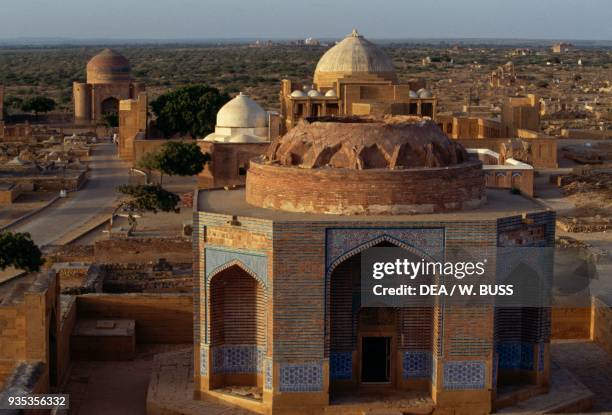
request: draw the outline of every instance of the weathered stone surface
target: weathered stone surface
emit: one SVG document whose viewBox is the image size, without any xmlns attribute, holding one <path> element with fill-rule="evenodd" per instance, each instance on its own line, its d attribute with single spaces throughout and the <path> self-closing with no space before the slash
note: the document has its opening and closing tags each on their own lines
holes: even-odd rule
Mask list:
<svg viewBox="0 0 612 415">
<path fill-rule="evenodd" d="M 314 169 L 326 167 L 354 169 L 358 170 L 387 168 L 392 169 L 405 169 L 423 167 L 444 167 L 459 164 L 467 160 L 468 156 L 463 146 L 451 140 L 431 121 L 423 121 L 420 117 L 398 116 L 379 119 L 354 117 L 321 119 L 311 123 L 303 121 L 288 133 L 272 144 L 266 154 L 267 160 L 285 166 L 295 166 Z"/>
</svg>

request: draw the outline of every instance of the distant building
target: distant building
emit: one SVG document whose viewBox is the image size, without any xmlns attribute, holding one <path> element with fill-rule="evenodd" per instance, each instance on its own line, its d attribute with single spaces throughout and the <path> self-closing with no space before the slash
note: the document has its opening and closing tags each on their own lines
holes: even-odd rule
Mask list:
<svg viewBox="0 0 612 415">
<path fill-rule="evenodd" d="M 205 166 L 204 170 L 198 177 L 198 183 L 199 187 L 217 188 L 227 186 L 244 185 L 249 164 L 249 160 L 264 153 L 269 146 L 272 139 L 277 138 L 279 131 L 279 119 L 277 113 L 267 112 L 246 94 L 241 93 L 221 108 L 217 114 L 216 130 L 197 143 L 204 153 L 208 153 L 211 159 Z"/>
<path fill-rule="evenodd" d="M 320 41 L 311 37 L 308 38 L 304 40 L 304 44 L 310 46 L 318 46 L 320 45 Z"/>
<path fill-rule="evenodd" d="M 573 44 L 569 43 L 565 43 L 561 42 L 563 43 L 557 43 L 552 46 L 552 52 L 558 54 L 567 53 L 572 51 L 576 48 Z"/>
<path fill-rule="evenodd" d="M 400 84 L 392 61 L 383 50 L 360 35 L 357 31 L 353 32 L 326 52 L 318 62 L 314 75 L 313 83 L 304 85 L 290 80 L 282 80 L 280 96 L 282 133 L 288 131 L 302 119 L 313 117 L 363 115 L 381 116 L 386 115 L 413 115 L 435 117 L 437 100 L 430 91 L 426 89 L 424 80 L 413 80 Z"/>
<path fill-rule="evenodd" d="M 143 84 L 133 82 L 131 76 L 131 67 L 129 61 L 122 55 L 110 49 L 105 49 L 90 60 L 87 65 L 87 82 L 74 82 L 73 87 L 75 123 L 103 123 L 105 114 L 119 114 L 119 100 L 134 99 L 145 89 Z"/>
<path fill-rule="evenodd" d="M 490 86 L 494 88 L 507 87 L 511 86 L 516 83 L 516 71 L 513 62 L 509 61 L 504 65 L 500 66 L 496 69 L 490 74 L 489 79 Z"/>
</svg>

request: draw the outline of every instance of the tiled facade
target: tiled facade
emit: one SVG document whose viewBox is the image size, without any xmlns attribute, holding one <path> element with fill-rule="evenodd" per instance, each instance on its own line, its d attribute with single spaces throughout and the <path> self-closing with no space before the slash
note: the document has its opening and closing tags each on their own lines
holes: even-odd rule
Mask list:
<svg viewBox="0 0 612 415">
<path fill-rule="evenodd" d="M 194 252 L 199 283 L 196 288 L 196 344 L 199 348 L 198 390 L 205 391 L 216 388 L 215 374 L 248 373 L 257 375 L 257 383 L 264 391 L 262 405 L 274 408 L 279 413 L 299 396 L 308 404 L 319 407 L 329 404 L 329 385 L 335 382 L 358 382 L 360 359 L 358 348 L 330 349 L 329 282 L 338 266 L 364 250 L 383 242 L 404 248 L 424 258 L 443 260 L 450 253 L 467 249 L 492 265 L 484 277 L 495 282 L 501 241 L 510 239 L 510 233 L 524 225 L 526 219 L 519 216 L 499 220 L 394 222 L 378 220 L 344 221 L 271 221 L 199 212 L 195 214 Z M 533 322 L 533 340 L 519 342 L 519 347 L 499 336 L 505 330 L 492 305 L 463 307 L 448 305 L 442 301 L 428 314 L 399 313 L 400 331 L 394 340 L 397 348 L 395 388 L 434 390 L 437 399 L 445 393 L 461 390 L 478 392 L 463 404 L 491 406 L 497 379 L 506 367 L 518 367 L 535 371 L 546 366 L 547 357 L 544 347 L 528 347 L 547 343 L 547 313 L 533 312 L 525 317 Z M 208 306 L 211 302 L 210 282 L 218 273 L 237 266 L 265 287 L 266 298 L 265 311 L 265 347 L 250 345 L 211 346 L 205 334 L 211 321 Z M 542 226 L 534 235 L 548 243 L 554 238 L 554 213 L 530 214 L 529 223 Z M 427 321 L 428 331 L 422 331 L 417 321 Z M 427 342 L 417 336 L 428 336 Z"/>
</svg>

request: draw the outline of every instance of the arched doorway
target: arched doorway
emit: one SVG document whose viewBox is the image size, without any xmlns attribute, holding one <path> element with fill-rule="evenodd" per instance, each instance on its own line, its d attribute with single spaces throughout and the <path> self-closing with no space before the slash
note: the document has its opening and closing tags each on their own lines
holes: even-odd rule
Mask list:
<svg viewBox="0 0 612 415">
<path fill-rule="evenodd" d="M 101 112 L 103 115 L 114 114 L 118 114 L 119 110 L 119 100 L 113 97 L 110 97 L 105 99 L 101 102 Z"/>
<path fill-rule="evenodd" d="M 210 311 L 210 347 L 212 354 L 212 361 L 211 388 L 219 388 L 233 386 L 248 386 L 262 388 L 263 359 L 267 348 L 266 341 L 266 297 L 264 285 L 242 267 L 236 264 L 214 275 L 210 282 L 209 289 L 210 297 L 209 301 Z"/>
<path fill-rule="evenodd" d="M 372 247 L 362 251 L 358 250 L 335 267 L 329 274 L 327 281 L 327 311 L 326 350 L 330 363 L 330 399 L 333 404 L 335 399 L 360 390 L 376 388 L 428 390 L 431 380 L 431 373 L 434 319 L 434 307 L 407 307 L 403 308 L 383 307 L 364 307 L 361 303 L 361 255 L 369 249 L 385 247 L 400 247 L 388 241 L 382 241 Z M 405 252 L 416 261 L 420 261 L 421 257 L 411 252 Z M 419 372 L 414 369 L 414 360 L 418 360 Z"/>
</svg>

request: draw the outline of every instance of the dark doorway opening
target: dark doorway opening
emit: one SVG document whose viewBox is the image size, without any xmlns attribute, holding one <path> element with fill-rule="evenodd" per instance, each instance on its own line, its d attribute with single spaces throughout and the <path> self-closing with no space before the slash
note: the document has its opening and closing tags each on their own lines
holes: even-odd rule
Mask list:
<svg viewBox="0 0 612 415">
<path fill-rule="evenodd" d="M 385 383 L 390 381 L 390 371 L 391 337 L 362 337 L 362 382 L 369 383 Z"/>
</svg>

